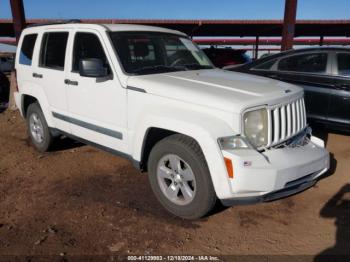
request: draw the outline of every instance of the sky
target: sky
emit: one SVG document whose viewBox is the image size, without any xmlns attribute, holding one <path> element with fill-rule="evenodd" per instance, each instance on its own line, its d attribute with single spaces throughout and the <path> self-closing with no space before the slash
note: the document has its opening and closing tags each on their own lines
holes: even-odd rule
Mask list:
<svg viewBox="0 0 350 262">
<path fill-rule="evenodd" d="M 97 0 L 23 0 L 27 18 L 51 18 L 56 19 L 108 18 L 131 19 L 251 19 L 255 20 L 266 19 L 282 19 L 284 12 L 284 0 L 195 0 Z M 298 4 L 297 19 L 350 19 L 350 0 L 298 0 Z M 11 13 L 9 4 L 9 0 L 0 0 L 0 18 L 11 18 Z"/>
</svg>

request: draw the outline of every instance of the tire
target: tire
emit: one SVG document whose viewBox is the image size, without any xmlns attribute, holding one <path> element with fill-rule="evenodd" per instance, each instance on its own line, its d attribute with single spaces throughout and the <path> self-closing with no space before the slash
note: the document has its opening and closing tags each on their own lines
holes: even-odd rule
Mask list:
<svg viewBox="0 0 350 262">
<path fill-rule="evenodd" d="M 28 106 L 26 117 L 27 127 L 28 134 L 31 139 L 32 143 L 36 149 L 40 152 L 44 152 L 48 151 L 53 142 L 53 138 L 44 116 L 42 111 L 38 103 L 33 103 Z M 41 137 L 41 139 L 38 138 Z"/>
<path fill-rule="evenodd" d="M 202 217 L 209 213 L 215 205 L 217 198 L 212 183 L 209 170 L 204 156 L 198 143 L 191 138 L 183 135 L 176 134 L 165 138 L 157 143 L 152 149 L 149 158 L 148 163 L 149 179 L 151 187 L 158 200 L 168 211 L 177 216 L 187 219 L 197 219 Z"/>
</svg>

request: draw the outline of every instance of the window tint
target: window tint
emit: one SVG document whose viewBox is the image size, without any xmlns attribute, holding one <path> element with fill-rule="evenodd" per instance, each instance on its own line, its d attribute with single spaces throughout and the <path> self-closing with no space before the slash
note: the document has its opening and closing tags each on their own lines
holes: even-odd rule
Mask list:
<svg viewBox="0 0 350 262">
<path fill-rule="evenodd" d="M 19 58 L 19 63 L 25 65 L 31 65 L 32 63 L 32 58 L 34 49 L 35 41 L 36 43 L 37 34 L 29 34 L 24 37 L 21 48 Z"/>
<path fill-rule="evenodd" d="M 324 73 L 326 72 L 327 62 L 327 54 L 325 53 L 313 53 L 311 54 L 307 54 L 297 55 L 283 59 L 279 62 L 278 66 L 278 70 L 285 71 L 303 72 L 312 73 Z"/>
<path fill-rule="evenodd" d="M 79 63 L 81 59 L 95 58 L 100 59 L 101 59 L 106 67 L 109 68 L 107 58 L 104 52 L 103 48 L 99 39 L 95 34 L 89 33 L 77 33 L 75 37 L 74 45 L 73 58 L 73 62 L 72 71 L 74 72 L 78 72 L 79 70 Z"/>
<path fill-rule="evenodd" d="M 68 32 L 55 32 L 53 33 L 45 33 L 43 37 L 40 56 L 40 66 L 55 69 L 63 70 L 64 68 L 66 48 L 68 36 Z"/>
<path fill-rule="evenodd" d="M 346 53 L 339 53 L 341 54 L 337 54 L 338 70 L 338 74 L 344 76 L 350 76 L 350 54 Z"/>
<path fill-rule="evenodd" d="M 255 70 L 271 70 L 272 67 L 275 63 L 277 59 L 272 59 L 272 60 L 265 62 L 256 66 L 251 69 Z"/>
</svg>

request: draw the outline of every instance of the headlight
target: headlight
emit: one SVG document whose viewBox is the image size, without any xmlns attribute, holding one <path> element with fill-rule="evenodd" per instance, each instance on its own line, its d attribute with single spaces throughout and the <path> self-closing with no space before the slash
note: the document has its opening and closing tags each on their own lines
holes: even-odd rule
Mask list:
<svg viewBox="0 0 350 262">
<path fill-rule="evenodd" d="M 244 122 L 244 133 L 247 138 L 254 146 L 259 147 L 267 145 L 268 133 L 268 119 L 267 110 L 268 109 L 264 108 L 262 109 L 256 110 L 245 113 L 243 118 Z"/>
<path fill-rule="evenodd" d="M 222 150 L 241 149 L 245 149 L 250 148 L 249 144 L 245 141 L 243 137 L 237 136 L 231 136 L 227 137 L 223 137 L 218 139 L 218 142 Z"/>
</svg>

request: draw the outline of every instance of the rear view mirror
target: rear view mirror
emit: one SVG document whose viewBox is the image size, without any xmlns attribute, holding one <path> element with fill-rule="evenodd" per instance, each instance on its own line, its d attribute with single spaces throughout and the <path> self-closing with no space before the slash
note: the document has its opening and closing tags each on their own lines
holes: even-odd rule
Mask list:
<svg viewBox="0 0 350 262">
<path fill-rule="evenodd" d="M 79 73 L 81 76 L 90 77 L 96 77 L 94 78 L 102 77 L 106 77 L 108 74 L 108 70 L 104 65 L 102 60 L 101 59 L 93 58 L 89 58 L 85 59 L 81 59 L 79 63 Z"/>
</svg>

